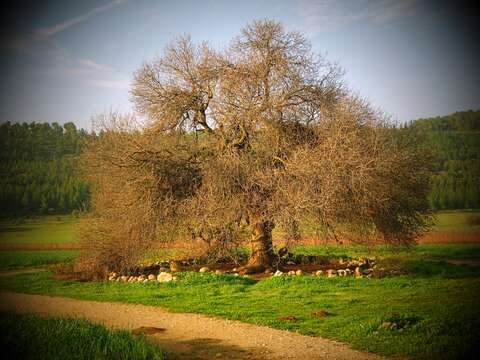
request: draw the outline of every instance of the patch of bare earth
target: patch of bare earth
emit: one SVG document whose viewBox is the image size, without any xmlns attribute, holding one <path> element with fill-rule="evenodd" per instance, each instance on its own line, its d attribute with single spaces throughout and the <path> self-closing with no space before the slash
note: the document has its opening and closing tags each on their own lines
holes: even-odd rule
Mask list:
<svg viewBox="0 0 480 360">
<path fill-rule="evenodd" d="M 476 230 L 451 230 L 433 231 L 428 233 L 419 239 L 418 242 L 420 244 L 450 244 L 454 243 L 461 244 L 476 244 L 480 243 L 480 231 L 475 229 Z"/>
<path fill-rule="evenodd" d="M 116 303 L 85 301 L 56 297 L 10 293 L 0 293 L 0 310 L 21 313 L 38 313 L 36 314 L 86 318 L 94 322 L 102 323 L 109 327 L 127 329 L 137 332 L 141 330 L 168 352 L 172 354 L 174 359 L 340 359 L 366 359 L 383 359 L 379 356 L 354 350 L 344 344 L 326 339 L 301 335 L 297 333 L 285 331 L 233 321 L 209 317 L 197 314 L 179 313 L 171 313 L 157 307 Z"/>
</svg>

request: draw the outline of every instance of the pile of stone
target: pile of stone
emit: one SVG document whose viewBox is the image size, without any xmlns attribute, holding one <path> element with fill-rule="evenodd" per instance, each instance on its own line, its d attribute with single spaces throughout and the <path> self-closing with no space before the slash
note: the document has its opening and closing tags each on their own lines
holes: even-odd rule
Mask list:
<svg viewBox="0 0 480 360">
<path fill-rule="evenodd" d="M 164 283 L 178 280 L 177 277 L 168 272 L 161 272 L 157 275 L 153 273 L 146 275 L 143 274 L 138 276 L 131 276 L 121 275 L 121 276 L 114 272 L 109 274 L 108 280 L 111 281 L 131 283 L 138 283 L 157 282 Z"/>
<path fill-rule="evenodd" d="M 279 270 L 276 271 L 272 276 L 276 277 L 283 276 L 300 276 L 304 275 L 303 271 L 300 269 L 296 270 L 293 270 L 286 272 L 285 273 Z"/>
<path fill-rule="evenodd" d="M 344 277 L 353 276 L 357 278 L 361 278 L 365 276 L 368 277 L 372 276 L 374 270 L 371 268 L 363 269 L 357 266 L 353 271 L 349 268 L 341 269 L 337 269 L 319 270 L 311 274 L 311 275 L 319 277 L 321 276 L 325 276 L 328 278 L 337 277 L 335 276 Z M 300 269 L 297 270 L 291 270 L 287 272 L 282 272 L 281 270 L 277 270 L 272 276 L 276 277 L 283 276 L 301 276 L 305 273 Z"/>
<path fill-rule="evenodd" d="M 336 277 L 337 276 L 342 277 L 346 277 L 353 276 L 356 278 L 361 278 L 364 276 L 369 276 L 373 273 L 373 269 L 370 268 L 366 269 L 361 269 L 363 268 L 356 266 L 353 271 L 349 268 L 341 269 L 330 269 L 323 271 L 324 270 L 319 270 L 314 273 L 315 276 L 325 276 L 328 278 Z"/>
</svg>

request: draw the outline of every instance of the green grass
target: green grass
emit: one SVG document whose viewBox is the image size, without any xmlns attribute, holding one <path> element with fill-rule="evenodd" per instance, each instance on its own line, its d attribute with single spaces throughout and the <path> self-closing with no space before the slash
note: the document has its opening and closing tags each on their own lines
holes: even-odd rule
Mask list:
<svg viewBox="0 0 480 360">
<path fill-rule="evenodd" d="M 0 343 L 3 358 L 10 359 L 148 359 L 165 359 L 164 353 L 156 346 L 146 341 L 145 337 L 134 337 L 126 331 L 109 330 L 102 326 L 82 320 L 59 318 L 43 318 L 31 315 L 17 315 L 0 313 Z"/>
<path fill-rule="evenodd" d="M 125 302 L 159 306 L 175 311 L 201 313 L 294 331 L 310 335 L 327 337 L 349 343 L 356 348 L 386 355 L 398 355 L 421 359 L 452 359 L 467 358 L 474 345 L 480 342 L 480 268 L 446 263 L 450 259 L 480 259 L 480 245 L 443 244 L 439 245 L 421 245 L 407 249 L 382 246 L 371 249 L 364 246 L 299 246 L 293 251 L 298 254 L 346 257 L 376 256 L 384 267 L 392 266 L 404 271 L 406 275 L 380 279 L 327 278 L 303 277 L 271 278 L 257 282 L 247 278 L 213 274 L 181 273 L 177 283 L 161 284 L 156 283 L 134 284 L 97 282 L 88 283 L 54 280 L 51 273 L 27 274 L 0 279 L 0 288 L 12 291 L 68 297 L 89 300 Z M 18 225 L 20 230 L 0 224 L 0 241 L 7 237 L 11 241 L 29 243 L 26 233 L 50 243 L 49 231 L 58 226 L 63 229 L 56 232 L 57 240 L 72 231 L 73 219 L 55 224 L 56 218 Z M 43 251 L 15 252 L 0 252 L 0 269 L 68 261 L 76 255 L 76 251 Z M 438 214 L 437 229 L 468 229 L 467 216 L 479 212 L 451 212 Z M 394 321 L 406 326 L 401 331 L 385 329 L 380 326 L 384 321 Z M 311 312 L 326 309 L 331 315 L 322 318 L 314 317 Z M 277 318 L 293 314 L 299 321 L 294 322 L 282 321 Z M 151 253 L 149 259 L 155 262 L 157 254 Z M 176 253 L 167 251 L 162 255 L 169 257 Z"/>
<path fill-rule="evenodd" d="M 371 248 L 361 245 L 335 246 L 298 246 L 294 249 L 294 253 L 306 255 L 315 255 L 339 258 L 360 257 L 364 256 L 388 258 L 392 258 L 405 259 L 409 258 L 426 259 L 436 259 L 440 260 L 444 259 L 467 258 L 480 258 L 480 244 L 427 244 L 408 247 L 376 246 Z"/>
<path fill-rule="evenodd" d="M 35 267 L 70 261 L 79 253 L 75 250 L 49 250 L 47 251 L 0 251 L 0 270 L 21 268 L 24 267 Z"/>
<path fill-rule="evenodd" d="M 75 242 L 74 225 L 77 220 L 70 216 L 54 216 L 53 215 L 21 220 L 0 220 L 0 244 L 53 244 L 70 243 Z M 467 211 L 464 210 L 460 211 L 448 211 L 436 213 L 436 223 L 434 229 L 439 230 L 465 230 L 480 229 L 480 226 L 469 224 L 468 218 L 472 216 L 480 216 L 480 210 L 473 210 Z M 305 231 L 309 231 L 308 227 Z"/>
<path fill-rule="evenodd" d="M 44 216 L 35 218 L 22 220 L 10 220 L 4 219 L 0 221 L 0 244 L 52 244 L 71 243 L 75 241 L 74 232 L 74 226 L 76 219 L 70 216 Z"/>
<path fill-rule="evenodd" d="M 469 217 L 480 217 L 480 210 L 476 209 L 474 210 L 443 211 L 436 213 L 435 217 L 435 221 L 434 230 L 440 231 L 445 230 L 467 230 L 480 229 L 480 226 L 469 223 Z"/>
<path fill-rule="evenodd" d="M 480 269 L 417 259 L 415 263 L 407 263 L 404 267 L 413 266 L 418 273 L 391 278 L 375 279 L 296 277 L 269 278 L 258 282 L 248 278 L 224 275 L 189 273 L 181 273 L 176 283 L 129 284 L 113 282 L 94 282 L 86 283 L 54 280 L 50 273 L 30 274 L 0 279 L 0 288 L 20 292 L 68 297 L 89 300 L 133 303 L 165 307 L 172 311 L 201 313 L 294 331 L 309 335 L 321 336 L 350 343 L 356 348 L 386 355 L 401 355 L 421 359 L 455 359 L 466 358 L 480 339 Z M 382 329 L 379 325 L 396 317 L 408 325 L 402 331 Z M 311 313 L 321 309 L 327 310 L 331 315 L 322 318 L 314 317 Z M 293 315 L 299 320 L 295 322 L 281 321 L 277 317 Z"/>
</svg>

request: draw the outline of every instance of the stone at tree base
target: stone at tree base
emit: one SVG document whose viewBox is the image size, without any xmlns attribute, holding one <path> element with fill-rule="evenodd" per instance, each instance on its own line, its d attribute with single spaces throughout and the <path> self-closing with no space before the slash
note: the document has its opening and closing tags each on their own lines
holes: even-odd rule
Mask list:
<svg viewBox="0 0 480 360">
<path fill-rule="evenodd" d="M 173 280 L 173 275 L 169 273 L 165 272 L 161 272 L 157 277 L 157 281 L 160 282 L 169 282 Z"/>
<path fill-rule="evenodd" d="M 296 275 L 299 276 L 303 275 L 303 271 L 300 269 L 299 268 L 296 272 Z"/>
<path fill-rule="evenodd" d="M 323 275 L 323 271 L 322 270 L 318 270 L 315 272 L 315 276 L 322 276 Z"/>
<path fill-rule="evenodd" d="M 362 272 L 360 267 L 356 267 L 354 273 L 355 277 L 359 277 L 358 278 L 362 277 Z"/>
<path fill-rule="evenodd" d="M 199 269 L 200 274 L 201 273 L 204 273 L 209 271 L 211 270 L 207 267 L 203 267 Z"/>
<path fill-rule="evenodd" d="M 148 280 L 155 280 L 156 278 L 157 277 L 153 274 L 149 274 L 148 276 Z"/>
<path fill-rule="evenodd" d="M 180 272 L 181 270 L 181 266 L 179 262 L 177 261 L 171 261 L 170 264 L 170 271 L 175 272 Z"/>
<path fill-rule="evenodd" d="M 120 279 L 122 282 L 126 282 L 128 279 L 128 277 L 126 276 L 121 276 Z"/>
<path fill-rule="evenodd" d="M 296 275 L 296 272 L 293 270 L 292 270 L 288 272 L 288 275 Z"/>
<path fill-rule="evenodd" d="M 327 270 L 327 276 L 328 278 L 335 277 L 337 275 L 337 271 L 332 269 L 328 269 L 330 270 Z"/>
<path fill-rule="evenodd" d="M 276 277 L 281 276 L 284 274 L 282 271 L 278 270 L 272 275 Z"/>
<path fill-rule="evenodd" d="M 340 276 L 346 276 L 347 274 L 345 270 L 341 269 L 339 269 L 338 271 L 337 269 L 337 274 Z"/>
</svg>

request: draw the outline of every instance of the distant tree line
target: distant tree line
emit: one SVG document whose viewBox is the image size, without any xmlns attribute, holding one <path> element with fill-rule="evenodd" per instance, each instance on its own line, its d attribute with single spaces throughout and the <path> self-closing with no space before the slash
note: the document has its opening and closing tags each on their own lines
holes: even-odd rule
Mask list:
<svg viewBox="0 0 480 360">
<path fill-rule="evenodd" d="M 424 119 L 420 119 L 410 122 L 407 126 L 423 134 L 425 138 L 425 144 L 432 151 L 434 159 L 434 174 L 431 180 L 431 190 L 429 196 L 430 207 L 435 210 L 452 209 L 480 208 L 480 111 L 471 111 L 459 112 L 446 116 Z"/>
<path fill-rule="evenodd" d="M 70 122 L 66 123 L 62 126 L 57 123 L 14 123 L 6 122 L 0 124 L 0 215 L 14 216 L 32 214 L 53 214 L 68 213 L 88 205 L 89 191 L 87 183 L 81 180 L 77 172 L 77 158 L 84 140 L 88 135 L 85 130 L 78 130 L 74 124 Z"/>
<path fill-rule="evenodd" d="M 76 128 L 75 124 L 69 122 L 62 125 L 55 123 L 14 123 L 6 122 L 0 124 L 0 215 L 51 214 L 69 213 L 87 206 L 89 202 L 89 186 L 78 174 L 77 156 L 85 139 L 90 136 L 85 130 Z M 480 208 L 480 111 L 466 111 L 440 117 L 414 120 L 403 126 L 421 134 L 425 140 L 425 145 L 432 151 L 434 160 L 429 201 L 431 208 L 435 210 L 452 209 Z"/>
</svg>

